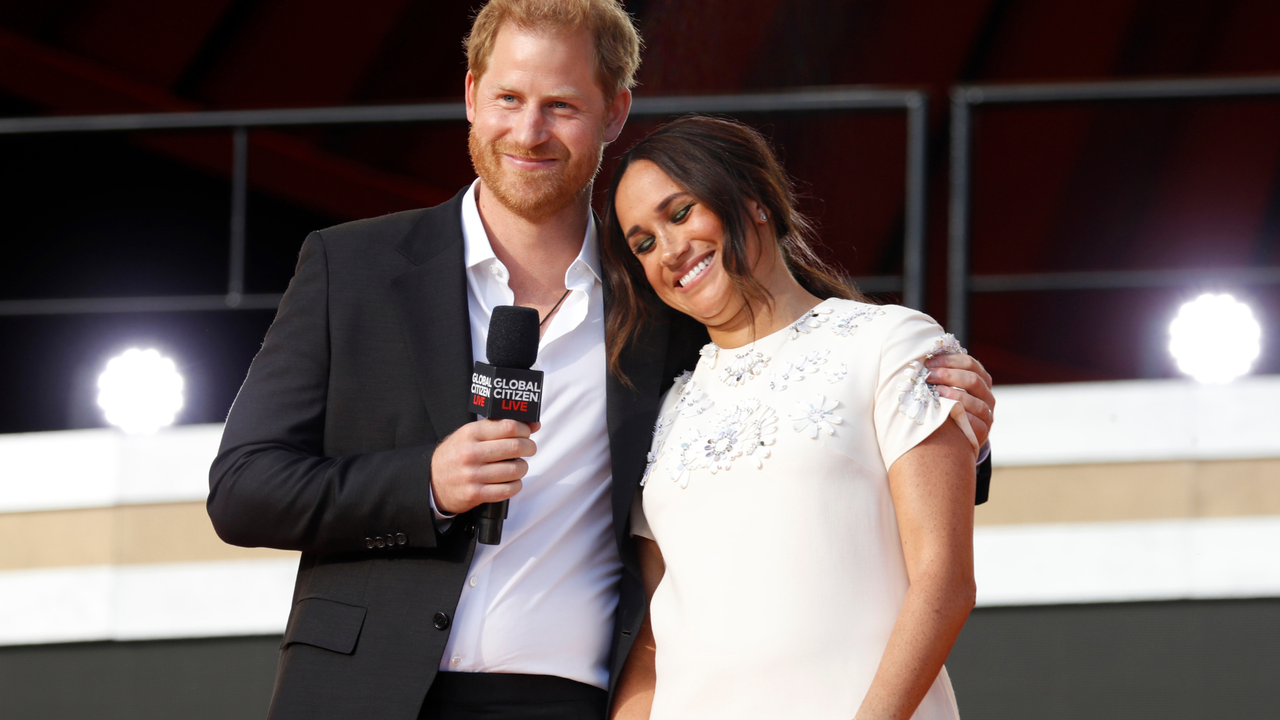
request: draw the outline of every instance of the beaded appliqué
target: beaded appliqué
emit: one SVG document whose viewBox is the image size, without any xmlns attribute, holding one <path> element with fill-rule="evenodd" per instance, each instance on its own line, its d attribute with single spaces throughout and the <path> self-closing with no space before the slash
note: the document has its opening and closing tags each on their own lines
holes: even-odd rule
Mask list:
<svg viewBox="0 0 1280 720">
<path fill-rule="evenodd" d="M 669 470 L 671 479 L 686 489 L 692 470 L 708 469 L 714 474 L 721 470 L 728 470 L 736 459 L 745 457 L 758 469 L 763 468 L 763 459 L 769 457 L 777 427 L 777 417 L 773 409 L 763 405 L 758 400 L 752 399 L 740 403 L 718 414 L 709 426 L 701 429 L 691 428 L 683 434 L 672 455 Z"/>
<path fill-rule="evenodd" d="M 925 359 L 927 360 L 939 355 L 958 354 L 967 354 L 967 350 L 959 344 L 958 340 L 950 333 L 946 333 L 936 340 L 934 348 L 926 354 Z"/>
<path fill-rule="evenodd" d="M 790 340 L 796 340 L 800 335 L 809 333 L 811 329 L 820 327 L 822 324 L 827 322 L 832 311 L 830 308 L 814 307 L 808 311 L 797 320 L 790 325 L 788 329 L 788 335 Z"/>
<path fill-rule="evenodd" d="M 821 366 L 826 364 L 830 351 L 825 349 L 809 352 L 784 364 L 781 370 L 770 375 L 768 386 L 771 390 L 780 391 L 786 389 L 790 383 L 804 380 L 806 376 L 818 373 Z"/>
<path fill-rule="evenodd" d="M 940 395 L 934 386 L 927 382 L 930 372 L 929 368 L 925 367 L 918 361 L 913 361 L 903 370 L 903 375 L 906 379 L 897 386 L 899 393 L 899 412 L 919 424 L 923 424 L 925 412 L 930 407 L 940 407 Z"/>
<path fill-rule="evenodd" d="M 838 383 L 844 379 L 847 376 L 848 370 L 847 364 L 841 362 L 838 367 L 827 371 L 825 375 L 827 381 L 833 384 Z"/>
<path fill-rule="evenodd" d="M 690 380 L 681 389 L 674 411 L 682 417 L 693 417 L 701 414 L 712 406 L 713 402 L 702 390 L 698 388 L 696 382 Z"/>
<path fill-rule="evenodd" d="M 927 381 L 931 370 L 920 361 L 913 361 L 903 371 L 904 381 L 897 386 L 899 393 L 899 412 L 919 424 L 923 424 L 926 411 L 930 408 L 940 408 L 940 395 L 935 386 Z M 956 354 L 968 354 L 952 334 L 946 333 L 936 340 L 933 349 L 925 355 L 925 361 L 939 355 Z"/>
<path fill-rule="evenodd" d="M 762 374 L 770 361 L 771 357 L 753 349 L 748 349 L 743 352 L 734 354 L 733 360 L 727 363 L 719 375 L 720 380 L 730 387 L 740 386 L 749 380 Z"/>
<path fill-rule="evenodd" d="M 818 394 L 808 401 L 801 401 L 797 403 L 797 408 L 790 414 L 790 418 L 793 422 L 793 429 L 797 432 L 805 432 L 812 439 L 816 439 L 820 431 L 830 436 L 835 434 L 834 426 L 842 423 L 842 418 L 833 414 L 833 410 L 839 405 L 839 401 Z"/>
<path fill-rule="evenodd" d="M 840 315 L 832 329 L 838 335 L 843 337 L 854 335 L 862 322 L 866 322 L 885 314 L 884 310 L 876 307 L 861 307 L 852 312 Z"/>
</svg>

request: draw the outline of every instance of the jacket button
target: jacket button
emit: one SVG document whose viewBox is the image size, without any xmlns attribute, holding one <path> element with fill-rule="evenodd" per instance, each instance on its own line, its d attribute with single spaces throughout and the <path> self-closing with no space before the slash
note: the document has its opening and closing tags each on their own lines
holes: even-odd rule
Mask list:
<svg viewBox="0 0 1280 720">
<path fill-rule="evenodd" d="M 376 547 L 381 548 L 385 547 L 386 543 L 385 539 L 380 536 L 375 538 Z"/>
<path fill-rule="evenodd" d="M 365 538 L 365 547 L 368 549 L 373 549 L 375 546 L 375 542 L 373 538 Z"/>
<path fill-rule="evenodd" d="M 449 615 L 443 612 L 437 612 L 433 617 L 433 624 L 436 629 L 442 631 L 448 629 L 451 621 Z"/>
<path fill-rule="evenodd" d="M 476 531 L 474 523 L 468 523 L 464 528 L 465 533 L 469 536 L 474 536 Z"/>
<path fill-rule="evenodd" d="M 395 536 L 395 541 L 397 545 L 403 545 L 407 544 L 407 536 L 403 533 L 397 533 Z"/>
</svg>

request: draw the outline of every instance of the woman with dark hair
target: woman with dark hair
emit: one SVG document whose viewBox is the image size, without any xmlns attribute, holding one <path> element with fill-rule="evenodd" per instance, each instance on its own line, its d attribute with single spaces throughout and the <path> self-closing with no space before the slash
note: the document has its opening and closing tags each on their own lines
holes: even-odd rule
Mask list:
<svg viewBox="0 0 1280 720">
<path fill-rule="evenodd" d="M 790 183 L 763 137 L 734 121 L 694 116 L 672 121 L 626 153 L 610 184 L 602 252 L 613 293 L 607 316 L 611 372 L 619 373 L 618 357 L 660 301 L 704 324 L 711 338 L 694 370 L 681 376 L 664 399 L 630 529 L 637 536 L 651 609 L 618 683 L 615 718 L 811 718 L 958 718 L 943 662 L 975 601 L 972 555 L 975 437 L 963 407 L 927 383 L 929 357 L 963 350 L 931 318 L 904 307 L 872 305 L 811 250 L 811 227 L 798 211 Z"/>
</svg>

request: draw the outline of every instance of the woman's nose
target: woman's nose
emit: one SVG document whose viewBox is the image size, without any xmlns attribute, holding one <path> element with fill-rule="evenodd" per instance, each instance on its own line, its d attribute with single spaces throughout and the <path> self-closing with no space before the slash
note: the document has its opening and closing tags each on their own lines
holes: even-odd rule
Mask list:
<svg viewBox="0 0 1280 720">
<path fill-rule="evenodd" d="M 690 246 L 687 240 L 679 233 L 665 232 L 660 235 L 659 240 L 662 250 L 662 260 L 664 265 L 670 268 L 676 268 L 684 262 Z"/>
</svg>

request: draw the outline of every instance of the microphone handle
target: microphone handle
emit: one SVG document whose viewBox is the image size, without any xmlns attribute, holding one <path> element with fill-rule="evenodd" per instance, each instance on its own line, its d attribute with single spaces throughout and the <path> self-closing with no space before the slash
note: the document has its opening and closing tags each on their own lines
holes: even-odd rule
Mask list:
<svg viewBox="0 0 1280 720">
<path fill-rule="evenodd" d="M 495 503 L 484 503 L 479 508 L 477 523 L 477 541 L 482 544 L 491 545 L 500 545 L 504 520 L 507 516 L 509 500 L 503 500 Z"/>
</svg>

